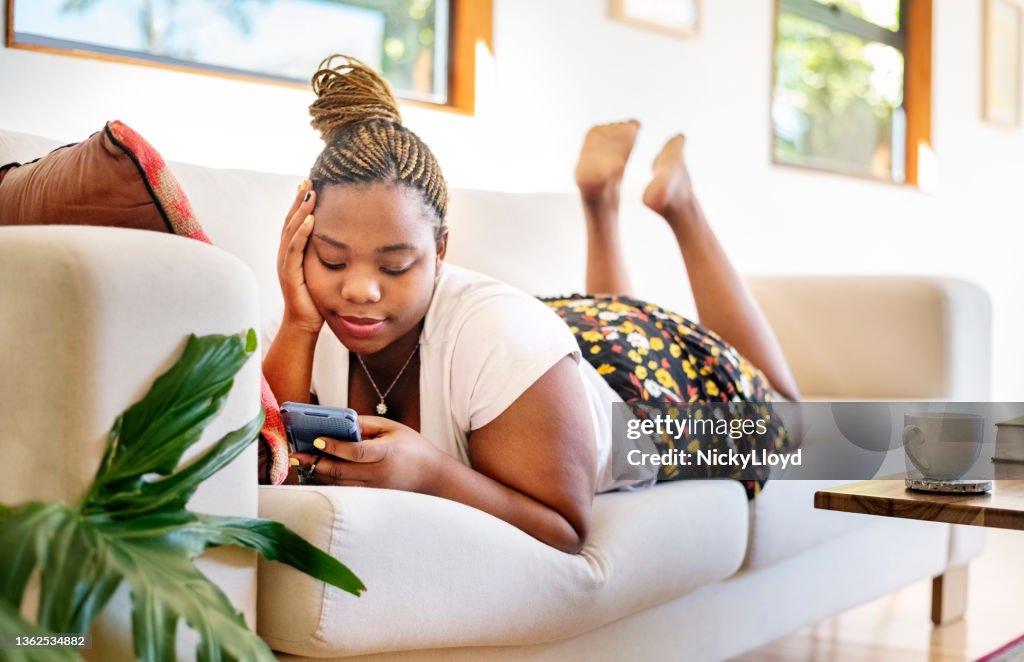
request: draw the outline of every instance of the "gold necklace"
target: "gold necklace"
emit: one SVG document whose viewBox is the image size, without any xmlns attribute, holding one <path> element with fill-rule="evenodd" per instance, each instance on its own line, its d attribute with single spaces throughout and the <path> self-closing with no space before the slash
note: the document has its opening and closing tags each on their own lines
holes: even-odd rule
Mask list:
<svg viewBox="0 0 1024 662">
<path fill-rule="evenodd" d="M 418 341 L 416 346 L 386 391 L 382 394 L 376 384 L 361 355 L 356 355 L 363 369 L 380 401 L 376 406 L 376 410 L 377 414 L 382 416 L 386 414 L 388 410 L 385 399 L 392 390 L 417 352 L 420 344 Z"/>
</svg>

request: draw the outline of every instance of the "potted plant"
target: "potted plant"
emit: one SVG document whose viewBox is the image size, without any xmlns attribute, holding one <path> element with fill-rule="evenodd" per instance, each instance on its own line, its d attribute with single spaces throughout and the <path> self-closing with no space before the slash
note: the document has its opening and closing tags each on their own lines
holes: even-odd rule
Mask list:
<svg viewBox="0 0 1024 662">
<path fill-rule="evenodd" d="M 246 335 L 190 337 L 179 361 L 156 380 L 146 396 L 118 417 L 109 433 L 108 444 L 92 485 L 78 505 L 36 502 L 0 506 L 0 632 L 43 635 L 50 633 L 85 633 L 122 581 L 131 587 L 133 650 L 140 660 L 174 659 L 176 629 L 181 619 L 198 634 L 198 660 L 274 660 L 269 648 L 246 624 L 224 594 L 195 567 L 192 560 L 208 548 L 231 544 L 252 548 L 268 559 L 280 561 L 357 596 L 366 588 L 347 567 L 279 523 L 267 520 L 202 515 L 186 510 L 187 503 L 200 484 L 238 456 L 256 438 L 263 422 L 263 413 L 243 427 L 227 434 L 188 466 L 178 467 L 183 455 L 222 408 L 239 369 L 256 349 L 256 333 L 250 329 Z M 80 659 L 74 650 L 25 647 L 2 651 L 11 659 Z M 22 618 L 20 610 L 28 580 L 37 568 L 40 575 L 39 604 L 34 624 Z"/>
</svg>

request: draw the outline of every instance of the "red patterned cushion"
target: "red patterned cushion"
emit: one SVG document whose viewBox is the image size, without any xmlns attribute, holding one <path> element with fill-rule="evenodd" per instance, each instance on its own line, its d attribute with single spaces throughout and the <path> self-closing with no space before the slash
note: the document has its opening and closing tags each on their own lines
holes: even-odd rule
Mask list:
<svg viewBox="0 0 1024 662">
<path fill-rule="evenodd" d="M 198 222 L 185 194 L 176 178 L 167 166 L 162 157 L 150 144 L 131 128 L 119 121 L 111 121 L 105 127 L 103 133 L 131 159 L 136 168 L 142 183 L 164 219 L 170 232 L 209 243 L 210 241 Z"/>
</svg>

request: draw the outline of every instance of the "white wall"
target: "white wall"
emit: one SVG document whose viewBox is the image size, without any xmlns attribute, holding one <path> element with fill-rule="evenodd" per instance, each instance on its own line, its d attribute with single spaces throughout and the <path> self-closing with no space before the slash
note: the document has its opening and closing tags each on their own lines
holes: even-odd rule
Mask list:
<svg viewBox="0 0 1024 662">
<path fill-rule="evenodd" d="M 425 138 L 438 155 L 452 186 L 508 190 L 572 190 L 571 170 L 585 127 L 595 122 L 636 116 L 645 125 L 626 179 L 627 196 L 639 194 L 649 163 L 665 138 L 680 129 L 688 134 L 689 161 L 706 209 L 739 269 L 747 273 L 929 273 L 961 277 L 985 287 L 994 304 L 994 398 L 1024 400 L 1024 344 L 1018 342 L 1024 322 L 1019 292 L 1024 282 L 1022 203 L 1024 188 L 1015 182 L 1024 168 L 1024 131 L 1007 131 L 980 121 L 981 0 L 935 0 L 933 134 L 938 161 L 935 193 L 771 166 L 768 119 L 773 3 L 766 0 L 717 0 L 703 3 L 701 35 L 691 41 L 668 38 L 608 21 L 605 0 L 495 0 L 494 55 L 481 66 L 477 117 L 407 108 L 405 121 Z M 320 147 L 305 110 L 313 95 L 294 89 L 9 49 L 0 49 L 0 126 L 70 141 L 80 139 L 118 117 L 147 137 L 169 160 L 304 174 Z M 659 233 L 649 217 L 632 221 Z M 642 243 L 634 238 L 628 245 L 637 258 Z"/>
</svg>

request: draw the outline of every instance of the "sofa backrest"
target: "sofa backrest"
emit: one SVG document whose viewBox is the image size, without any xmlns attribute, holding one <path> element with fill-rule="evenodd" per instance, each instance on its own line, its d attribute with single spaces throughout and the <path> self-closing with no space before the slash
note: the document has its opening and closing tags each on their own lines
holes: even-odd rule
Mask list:
<svg viewBox="0 0 1024 662">
<path fill-rule="evenodd" d="M 264 173 L 251 171 L 217 169 L 189 164 L 170 163 L 192 205 L 197 218 L 214 244 L 240 258 L 253 270 L 260 294 L 262 328 L 265 350 L 279 325 L 283 309 L 283 303 L 277 278 L 276 259 L 284 217 L 291 204 L 303 176 Z"/>
<path fill-rule="evenodd" d="M 804 396 L 824 400 L 846 399 L 987 401 L 991 391 L 991 302 L 982 288 L 960 280 L 933 276 L 820 276 L 766 276 L 746 278 L 752 291 L 782 344 Z"/>
<path fill-rule="evenodd" d="M 768 276 L 747 279 L 779 337 L 805 397 L 819 398 L 987 400 L 990 377 L 990 304 L 984 291 L 963 282 L 929 277 L 876 277 Z M 449 261 L 491 275 L 537 295 L 559 295 L 583 290 L 586 247 L 582 214 L 575 196 L 567 193 L 511 193 L 455 189 L 451 191 Z M 253 271 L 259 288 L 264 349 L 278 327 L 283 306 L 276 274 L 276 255 L 284 216 L 303 176 L 220 169 L 170 162 L 212 243 L 242 259 Z M 637 205 L 624 207 L 623 214 L 639 230 L 624 237 L 627 252 L 644 255 L 643 262 L 630 264 L 639 295 L 684 315 L 696 316 L 674 242 L 649 239 L 666 234 L 664 223 Z M 61 144 L 51 140 L 0 130 L 0 164 L 35 159 Z"/>
</svg>

